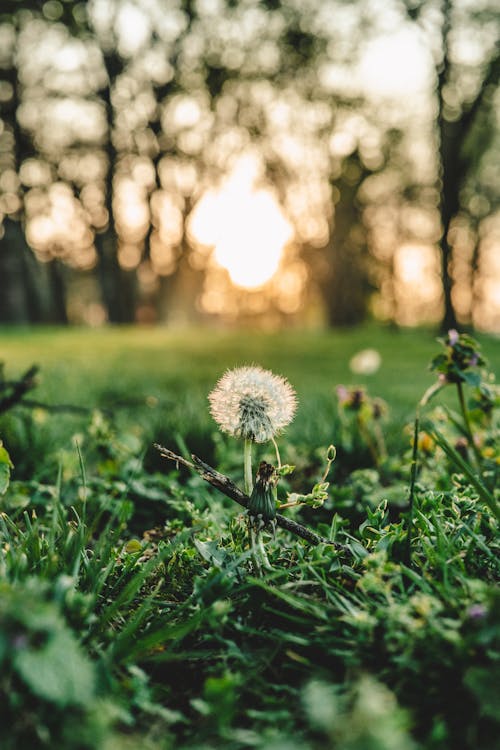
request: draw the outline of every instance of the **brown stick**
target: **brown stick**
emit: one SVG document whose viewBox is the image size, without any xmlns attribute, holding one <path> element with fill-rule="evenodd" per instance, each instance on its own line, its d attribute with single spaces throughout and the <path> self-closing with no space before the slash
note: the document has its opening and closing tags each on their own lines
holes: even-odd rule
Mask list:
<svg viewBox="0 0 500 750">
<path fill-rule="evenodd" d="M 22 400 L 23 396 L 30 390 L 34 388 L 36 384 L 35 378 L 39 370 L 38 366 L 34 365 L 25 372 L 18 381 L 10 382 L 11 393 L 0 400 L 0 413 L 5 412 Z"/>
<path fill-rule="evenodd" d="M 208 483 L 243 507 L 248 509 L 249 497 L 243 492 L 226 476 L 214 469 L 192 453 L 192 462 L 162 446 L 155 443 L 154 446 L 162 456 L 176 463 L 181 464 L 195 471 Z M 327 539 L 317 534 L 306 527 L 280 514 L 276 514 L 276 524 L 314 545 L 322 543 L 339 549 L 346 550 L 345 546 Z"/>
</svg>

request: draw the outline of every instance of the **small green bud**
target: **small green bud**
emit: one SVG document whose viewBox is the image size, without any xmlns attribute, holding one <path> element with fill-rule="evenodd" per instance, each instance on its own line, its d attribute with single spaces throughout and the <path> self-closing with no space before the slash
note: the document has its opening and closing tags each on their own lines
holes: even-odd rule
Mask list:
<svg viewBox="0 0 500 750">
<path fill-rule="evenodd" d="M 124 551 L 128 554 L 134 554 L 142 551 L 142 545 L 139 540 L 135 539 L 131 539 L 125 544 Z"/>
<path fill-rule="evenodd" d="M 327 452 L 327 461 L 331 463 L 331 462 L 335 461 L 336 457 L 336 452 L 337 454 L 336 447 L 332 444 L 328 447 Z"/>
</svg>

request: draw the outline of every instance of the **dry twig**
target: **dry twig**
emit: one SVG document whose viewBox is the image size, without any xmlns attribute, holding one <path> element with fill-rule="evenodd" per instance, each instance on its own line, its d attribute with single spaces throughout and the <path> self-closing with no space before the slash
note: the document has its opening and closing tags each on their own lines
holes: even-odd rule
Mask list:
<svg viewBox="0 0 500 750">
<path fill-rule="evenodd" d="M 203 479 L 222 493 L 236 502 L 244 508 L 248 508 L 249 497 L 243 492 L 227 477 L 210 466 L 193 454 L 190 461 L 155 442 L 154 446 L 162 456 L 178 464 L 184 465 L 197 473 Z M 347 549 L 344 545 L 329 540 L 317 534 L 301 524 L 280 514 L 276 514 L 276 524 L 314 545 L 322 543 L 342 550 Z"/>
<path fill-rule="evenodd" d="M 4 413 L 21 401 L 26 393 L 31 390 L 36 386 L 36 376 L 39 370 L 38 365 L 33 365 L 18 380 L 6 383 L 4 380 L 2 391 L 7 390 L 7 394 L 0 399 L 0 413 Z"/>
</svg>

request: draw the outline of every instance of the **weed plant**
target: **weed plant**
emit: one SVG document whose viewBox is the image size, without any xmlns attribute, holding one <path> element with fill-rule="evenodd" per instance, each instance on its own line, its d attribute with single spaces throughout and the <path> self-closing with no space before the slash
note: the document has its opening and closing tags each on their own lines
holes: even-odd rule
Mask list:
<svg viewBox="0 0 500 750">
<path fill-rule="evenodd" d="M 193 450 L 243 486 L 241 443 L 219 433 L 198 406 L 208 393 L 201 377 L 192 384 L 180 365 L 176 390 L 155 391 L 159 403 L 176 403 L 178 424 L 160 429 L 161 418 L 147 401 L 151 389 L 137 378 L 127 393 L 142 403 L 120 412 L 107 411 L 109 389 L 85 418 L 20 407 L 5 413 L 0 423 L 0 653 L 0 747 L 5 748 L 55 748 L 66 750 L 259 748 L 267 750 L 497 750 L 500 725 L 500 621 L 498 507 L 499 440 L 498 391 L 473 341 L 451 333 L 442 343 L 433 365 L 441 378 L 420 404 L 418 430 L 413 423 L 417 404 L 430 382 L 424 378 L 413 402 L 393 415 L 390 393 L 343 377 L 313 398 L 279 442 L 281 458 L 296 470 L 280 474 L 277 503 L 294 505 L 283 511 L 331 541 L 313 547 L 282 529 L 261 531 L 270 570 L 257 567 L 250 545 L 246 513 L 193 472 L 159 460 L 150 446 L 151 435 L 187 456 Z M 273 444 L 254 445 L 254 460 L 277 465 Z M 325 484 L 325 455 L 330 469 L 320 502 L 307 501 L 313 487 Z M 298 390 L 300 403 L 307 379 L 305 374 Z M 103 377 L 102 389 L 119 387 Z M 295 355 L 287 351 L 282 360 L 289 364 Z M 398 442 L 389 437 L 399 427 Z"/>
</svg>

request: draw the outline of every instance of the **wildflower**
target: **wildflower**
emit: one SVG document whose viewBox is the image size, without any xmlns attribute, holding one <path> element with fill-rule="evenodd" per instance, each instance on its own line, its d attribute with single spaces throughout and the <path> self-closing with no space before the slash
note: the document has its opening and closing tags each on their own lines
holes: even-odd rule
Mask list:
<svg viewBox="0 0 500 750">
<path fill-rule="evenodd" d="M 445 339 L 439 339 L 446 349 L 431 361 L 431 368 L 437 371 L 439 375 L 439 380 L 442 385 L 449 383 L 459 384 L 463 382 L 471 385 L 478 386 L 482 380 L 477 368 L 486 364 L 479 351 L 478 345 L 472 338 L 464 334 L 459 334 L 455 329 L 451 329 Z"/>
<path fill-rule="evenodd" d="M 472 604 L 467 611 L 467 617 L 472 620 L 480 620 L 484 619 L 488 612 L 487 608 L 482 604 Z"/>
<path fill-rule="evenodd" d="M 209 396 L 212 416 L 224 432 L 254 442 L 262 443 L 274 438 L 275 434 L 292 421 L 297 403 L 294 390 L 286 379 L 256 366 L 247 366 L 226 371 Z"/>
<path fill-rule="evenodd" d="M 344 406 L 348 403 L 350 398 L 348 389 L 343 385 L 338 385 L 336 388 L 336 392 L 338 400 L 340 406 Z"/>
<path fill-rule="evenodd" d="M 418 449 L 422 452 L 428 455 L 432 454 L 435 449 L 435 443 L 431 436 L 426 432 L 424 431 L 419 434 L 418 441 Z"/>
<path fill-rule="evenodd" d="M 346 409 L 354 411 L 359 411 L 364 404 L 366 403 L 367 399 L 365 391 L 359 387 L 354 387 L 348 388 L 343 385 L 339 385 L 336 389 L 337 399 L 338 397 L 339 406 Z"/>
</svg>

